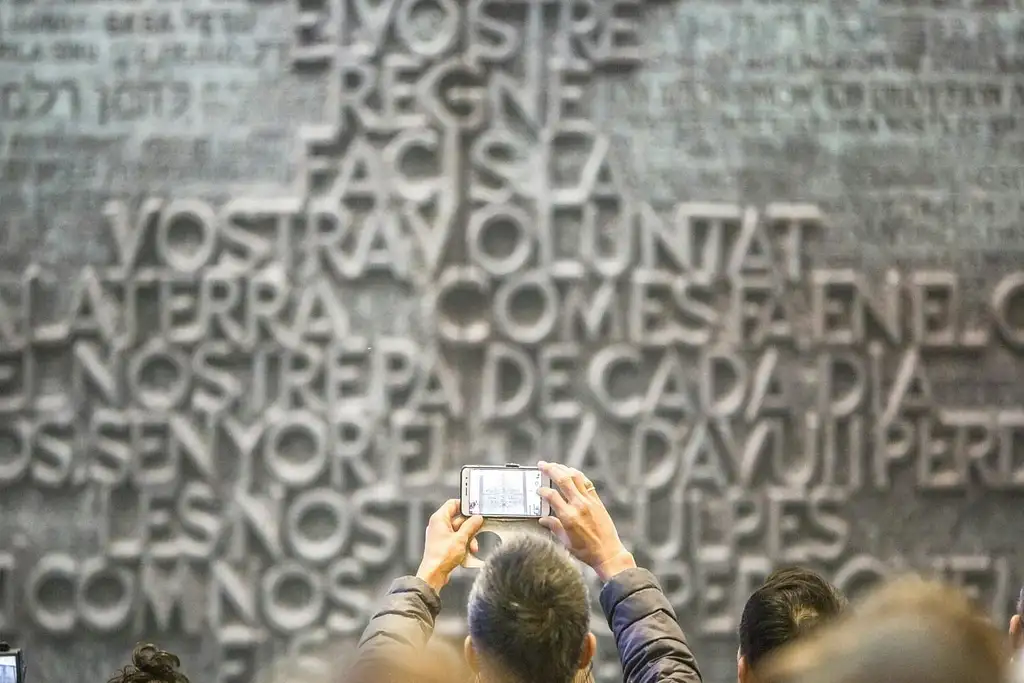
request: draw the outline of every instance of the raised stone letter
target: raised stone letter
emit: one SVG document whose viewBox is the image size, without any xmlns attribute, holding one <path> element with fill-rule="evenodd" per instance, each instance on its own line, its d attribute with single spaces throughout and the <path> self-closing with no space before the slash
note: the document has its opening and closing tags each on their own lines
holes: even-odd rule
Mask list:
<svg viewBox="0 0 1024 683">
<path fill-rule="evenodd" d="M 483 418 L 490 420 L 515 418 L 523 414 L 531 406 L 537 383 L 535 368 L 529 356 L 519 348 L 502 343 L 493 343 L 487 346 L 481 382 L 481 409 Z"/>
<path fill-rule="evenodd" d="M 994 320 L 1003 339 L 1017 351 L 1024 349 L 1024 326 L 1020 326 L 1019 319 L 1012 317 L 1010 311 L 1012 307 L 1020 306 L 1020 299 L 1024 294 L 1024 271 L 1005 276 L 993 291 L 991 307 Z"/>
<path fill-rule="evenodd" d="M 702 409 L 709 415 L 719 417 L 726 417 L 737 414 L 742 408 L 749 383 L 749 374 L 746 363 L 738 356 L 724 349 L 710 351 L 702 356 L 700 381 Z"/>
<path fill-rule="evenodd" d="M 418 97 L 424 108 L 440 124 L 449 130 L 476 131 L 483 127 L 487 121 L 486 92 L 482 85 L 484 74 L 483 70 L 458 58 L 450 58 L 429 69 L 420 79 L 418 85 Z"/>
<path fill-rule="evenodd" d="M 268 471 L 275 480 L 293 488 L 299 489 L 307 487 L 315 482 L 324 471 L 327 463 L 327 441 L 326 426 L 322 420 L 308 412 L 290 411 L 271 421 L 264 438 L 263 459 Z M 296 457 L 296 449 L 302 453 L 302 457 Z"/>
<path fill-rule="evenodd" d="M 560 338 L 574 340 L 580 338 L 585 342 L 594 343 L 602 341 L 621 341 L 624 335 L 624 313 L 617 299 L 616 283 L 611 280 L 605 280 L 592 289 L 585 282 L 571 285 L 565 297 L 560 317 L 561 321 L 559 332 Z"/>
<path fill-rule="evenodd" d="M 397 35 L 407 48 L 420 57 L 429 58 L 437 58 L 447 53 L 458 39 L 461 33 L 462 14 L 460 10 L 460 4 L 454 0 L 404 0 L 399 2 L 394 21 L 394 27 Z M 415 26 L 414 13 L 422 5 L 436 7 L 443 17 L 439 23 L 432 21 L 430 30 L 426 32 Z M 428 34 L 430 38 L 423 38 L 424 33 Z"/>
<path fill-rule="evenodd" d="M 180 405 L 186 397 L 190 388 L 191 363 L 179 349 L 170 346 L 158 339 L 154 339 L 133 355 L 128 368 L 128 386 L 131 393 L 140 404 L 152 410 L 171 410 Z"/>
<path fill-rule="evenodd" d="M 0 458 L 0 483 L 5 485 L 18 481 L 28 469 L 32 456 L 31 424 L 27 420 L 20 419 L 16 420 L 2 420 L 7 423 L 0 427 L 0 453 L 4 456 Z"/>
<path fill-rule="evenodd" d="M 105 558 L 90 558 L 81 564 L 81 574 L 76 590 L 76 607 L 84 626 L 96 633 L 114 633 L 125 627 L 131 620 L 137 596 L 137 580 L 135 574 L 125 567 L 112 566 Z M 107 583 L 106 590 L 101 593 L 109 596 L 111 584 L 115 587 L 113 602 L 93 602 L 94 584 Z"/>
<path fill-rule="evenodd" d="M 77 624 L 77 614 L 74 602 L 62 605 L 52 605 L 52 599 L 44 599 L 44 593 L 54 591 L 57 595 L 61 594 L 51 582 L 61 582 L 67 584 L 67 592 L 73 596 L 78 587 L 79 576 L 78 563 L 69 555 L 59 553 L 43 555 L 27 576 L 25 590 L 26 606 L 29 616 L 43 632 L 54 635 L 66 635 L 73 632 Z"/>
<path fill-rule="evenodd" d="M 325 591 L 321 577 L 298 563 L 289 561 L 272 567 L 264 576 L 260 586 L 266 622 L 281 634 L 288 635 L 297 633 L 312 626 L 321 617 L 325 604 Z M 302 589 L 296 590 L 298 585 L 302 585 Z M 298 600 L 293 599 L 298 592 Z"/>
<path fill-rule="evenodd" d="M 822 415 L 838 417 L 849 415 L 864 405 L 867 392 L 867 376 L 863 361 L 859 356 L 848 353 L 829 353 L 820 355 L 818 376 L 819 390 L 819 408 Z"/>
<path fill-rule="evenodd" d="M 156 236 L 156 248 L 162 262 L 181 273 L 195 273 L 211 260 L 217 245 L 217 236 L 216 232 L 217 218 L 216 212 L 206 203 L 195 200 L 176 200 L 163 208 L 157 225 Z M 192 240 L 179 238 L 177 242 L 171 236 L 178 230 L 190 229 L 199 233 L 197 244 L 189 244 Z"/>
<path fill-rule="evenodd" d="M 0 556 L 0 628 L 13 631 L 14 619 L 14 601 L 15 593 L 14 576 L 16 565 L 13 555 L 4 551 Z"/>
<path fill-rule="evenodd" d="M 825 223 L 825 217 L 819 207 L 809 204 L 796 204 L 774 203 L 768 205 L 765 210 L 765 218 L 773 231 L 782 235 L 781 251 L 785 258 L 786 267 L 785 271 L 787 279 L 792 282 L 798 282 L 803 278 L 806 255 L 805 247 L 808 232 L 821 230 Z"/>
<path fill-rule="evenodd" d="M 72 291 L 71 303 L 69 307 L 69 326 L 72 333 L 80 335 L 97 335 L 108 344 L 113 343 L 117 335 L 118 325 L 116 302 L 106 293 L 95 269 L 87 266 L 81 273 Z"/>
<path fill-rule="evenodd" d="M 525 211 L 513 205 L 501 206 L 490 205 L 474 212 L 471 216 L 467 232 L 467 243 L 470 260 L 493 277 L 505 277 L 521 271 L 530 260 L 533 250 L 533 241 L 527 227 L 532 221 Z M 491 242 L 501 245 L 503 254 L 492 254 L 487 245 L 489 236 Z"/>
<path fill-rule="evenodd" d="M 348 542 L 351 526 L 351 517 L 350 506 L 340 493 L 328 489 L 322 488 L 302 492 L 289 507 L 285 523 L 286 538 L 291 547 L 300 558 L 313 563 L 322 563 L 342 556 L 342 552 Z M 318 528 L 315 534 L 306 530 L 316 512 L 320 512 Z M 326 517 L 328 521 L 321 521 Z"/>
<path fill-rule="evenodd" d="M 448 301 L 449 297 L 457 300 L 457 294 L 465 295 L 471 293 L 476 298 L 486 297 L 490 292 L 490 280 L 481 269 L 473 267 L 447 268 L 441 275 L 436 285 L 432 296 L 425 299 L 428 301 L 426 315 L 434 317 L 438 332 L 444 340 L 455 343 L 468 344 L 481 344 L 490 337 L 491 327 L 486 318 L 465 321 L 461 320 L 467 308 L 472 308 L 464 302 Z M 460 313 L 459 317 L 455 317 L 455 310 Z"/>
<path fill-rule="evenodd" d="M 365 626 L 368 614 L 372 613 L 374 601 L 364 590 L 365 583 L 370 573 L 364 563 L 355 558 L 344 558 L 330 565 L 325 576 L 325 581 L 328 598 L 337 606 L 327 617 L 327 626 L 331 633 L 343 636 L 357 635 Z"/>
<path fill-rule="evenodd" d="M 540 410 L 543 417 L 550 421 L 565 421 L 577 418 L 583 412 L 579 402 L 573 395 L 573 372 L 577 367 L 580 355 L 580 347 L 575 344 L 556 344 L 540 350 L 539 368 L 540 388 Z"/>
<path fill-rule="evenodd" d="M 858 597 L 867 589 L 874 586 L 893 572 L 893 568 L 878 558 L 865 553 L 856 555 L 845 561 L 834 575 L 833 582 L 842 594 L 852 598 Z"/>
<path fill-rule="evenodd" d="M 599 53 L 604 64 L 611 65 L 631 65 L 641 62 L 643 58 L 643 43 L 640 36 L 640 19 L 643 0 L 609 0 L 601 4 L 604 26 L 600 30 Z M 567 3 L 571 6 L 575 3 Z"/>
<path fill-rule="evenodd" d="M 131 224 L 129 208 L 122 201 L 109 201 L 104 206 L 104 214 L 107 219 L 108 225 L 113 235 L 119 256 L 120 265 L 124 268 L 130 270 L 136 266 L 149 224 L 164 206 L 164 200 L 154 197 L 150 197 L 145 200 L 139 210 L 134 226 Z"/>
<path fill-rule="evenodd" d="M 919 413 L 928 411 L 934 407 L 931 384 L 924 370 L 920 354 L 917 350 L 910 349 L 904 353 L 900 361 L 893 386 L 890 392 L 885 411 L 881 418 L 883 422 L 891 422 L 896 416 L 906 413 Z"/>
<path fill-rule="evenodd" d="M 537 344 L 544 340 L 553 332 L 558 320 L 559 310 L 559 295 L 552 281 L 544 271 L 535 270 L 514 276 L 499 285 L 495 295 L 494 312 L 496 326 L 512 341 L 526 345 Z M 513 312 L 516 308 L 526 307 L 520 297 L 525 299 L 528 293 L 534 293 L 539 311 L 533 310 L 527 314 L 529 322 L 521 322 L 522 315 Z"/>
<path fill-rule="evenodd" d="M 587 379 L 588 386 L 598 405 L 610 415 L 625 421 L 634 419 L 644 410 L 644 396 L 639 392 L 631 392 L 623 397 L 622 390 L 614 386 L 613 375 L 620 366 L 626 366 L 631 374 L 638 372 L 642 362 L 642 356 L 637 348 L 624 344 L 617 344 L 603 348 L 596 353 L 589 364 Z"/>
<path fill-rule="evenodd" d="M 461 418 L 464 413 L 464 402 L 458 376 L 453 368 L 438 349 L 425 349 L 419 356 L 419 368 L 412 386 L 408 404 L 410 408 L 439 411 L 453 418 Z"/>
<path fill-rule="evenodd" d="M 954 348 L 960 343 L 963 312 L 958 278 L 954 273 L 938 271 L 914 272 L 909 279 L 910 293 L 911 332 L 912 338 L 923 348 Z"/>
</svg>

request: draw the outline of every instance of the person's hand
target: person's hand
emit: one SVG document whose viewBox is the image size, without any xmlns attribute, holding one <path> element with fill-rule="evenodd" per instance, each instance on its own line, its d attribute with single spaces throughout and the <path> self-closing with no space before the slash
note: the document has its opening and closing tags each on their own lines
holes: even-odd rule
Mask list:
<svg viewBox="0 0 1024 683">
<path fill-rule="evenodd" d="M 1024 615 L 1024 587 L 1022 587 L 1016 605 L 1017 614 L 1011 618 L 1009 628 L 1009 639 L 1013 654 L 1015 660 L 1019 658 L 1024 647 Z"/>
<path fill-rule="evenodd" d="M 1009 636 L 1011 648 L 1015 658 L 1019 658 L 1024 647 L 1024 621 L 1019 614 L 1013 616 L 1010 621 Z"/>
<path fill-rule="evenodd" d="M 541 518 L 540 523 L 557 537 L 571 554 L 594 569 L 601 580 L 605 582 L 622 571 L 636 566 L 635 561 L 621 541 L 610 515 L 598 496 L 593 483 L 577 470 L 553 463 L 540 462 L 539 466 L 542 472 L 547 475 L 558 489 L 540 488 L 540 494 L 550 505 L 553 516 Z"/>
<path fill-rule="evenodd" d="M 464 561 L 468 553 L 477 551 L 475 537 L 485 521 L 479 516 L 465 518 L 460 513 L 460 500 L 449 500 L 430 516 L 426 531 L 423 557 L 416 576 L 438 591 L 447 584 L 452 571 Z"/>
</svg>

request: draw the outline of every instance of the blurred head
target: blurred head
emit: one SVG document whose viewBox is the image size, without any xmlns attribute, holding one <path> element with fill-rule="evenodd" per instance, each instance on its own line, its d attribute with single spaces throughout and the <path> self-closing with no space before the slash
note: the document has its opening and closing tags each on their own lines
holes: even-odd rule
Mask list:
<svg viewBox="0 0 1024 683">
<path fill-rule="evenodd" d="M 875 683 L 881 679 L 889 683 L 988 683 L 1005 680 L 1009 662 L 1005 639 L 991 623 L 961 592 L 938 583 L 905 578 L 887 585 L 874 592 L 847 617 L 783 651 L 766 663 L 759 673 L 760 683 Z"/>
<path fill-rule="evenodd" d="M 180 662 L 178 657 L 151 644 L 138 644 L 132 654 L 132 663 L 125 667 L 117 674 L 109 679 L 108 683 L 189 683 L 189 679 L 179 670 Z"/>
<path fill-rule="evenodd" d="M 427 648 L 427 655 L 422 672 L 422 683 L 468 683 L 472 677 L 464 658 L 462 649 L 454 642 L 435 635 L 431 639 Z"/>
<path fill-rule="evenodd" d="M 768 654 L 806 634 L 823 623 L 841 614 L 847 603 L 835 587 L 814 571 L 800 568 L 789 568 L 774 571 L 749 598 L 742 612 L 739 629 L 738 675 L 739 683 L 748 683 L 759 665 Z"/>
<path fill-rule="evenodd" d="M 588 671 L 596 649 L 596 638 L 589 632 L 589 608 L 587 591 L 581 572 L 562 548 L 546 538 L 526 534 L 507 540 L 489 557 L 477 577 L 470 595 L 468 609 L 469 635 L 466 640 L 465 651 L 468 664 L 484 683 L 569 683 Z"/>
<path fill-rule="evenodd" d="M 460 647 L 454 642 L 435 634 L 422 649 L 415 649 L 404 642 L 395 641 L 394 645 L 375 649 L 372 655 L 360 654 L 354 643 L 344 642 L 327 642 L 309 651 L 284 657 L 272 667 L 261 672 L 259 683 L 384 683 L 469 683 L 471 677 Z"/>
</svg>

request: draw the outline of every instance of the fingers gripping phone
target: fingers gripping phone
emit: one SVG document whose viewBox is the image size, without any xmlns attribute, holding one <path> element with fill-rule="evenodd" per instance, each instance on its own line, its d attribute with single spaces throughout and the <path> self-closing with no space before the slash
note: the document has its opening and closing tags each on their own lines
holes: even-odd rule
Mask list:
<svg viewBox="0 0 1024 683">
<path fill-rule="evenodd" d="M 0 641 L 0 683 L 25 683 L 26 679 L 25 662 L 21 651 L 11 647 L 6 643 Z"/>
<path fill-rule="evenodd" d="M 1024 648 L 1024 587 L 1022 587 L 1016 605 L 1016 614 L 1011 618 L 1010 627 L 1010 633 L 1012 646 L 1017 650 Z"/>
<path fill-rule="evenodd" d="M 461 473 L 460 513 L 464 516 L 480 515 L 486 518 L 507 519 L 537 519 L 550 515 L 550 505 L 539 494 L 540 487 L 551 487 L 550 479 L 536 467 L 523 467 L 513 463 L 502 466 L 463 466 Z"/>
</svg>

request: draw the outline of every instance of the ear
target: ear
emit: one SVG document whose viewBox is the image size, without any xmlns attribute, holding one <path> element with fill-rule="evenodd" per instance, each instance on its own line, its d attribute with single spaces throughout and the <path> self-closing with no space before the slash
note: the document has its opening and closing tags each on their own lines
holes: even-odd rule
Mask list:
<svg viewBox="0 0 1024 683">
<path fill-rule="evenodd" d="M 745 656 L 740 656 L 737 661 L 737 677 L 738 683 L 751 683 L 750 669 Z"/>
<path fill-rule="evenodd" d="M 578 669 L 582 670 L 586 669 L 591 665 L 596 653 L 597 643 L 596 636 L 592 633 L 587 633 L 582 647 Z"/>
<path fill-rule="evenodd" d="M 475 674 L 479 674 L 479 664 L 477 654 L 473 646 L 471 637 L 467 635 L 464 641 L 463 651 L 464 653 L 465 659 L 471 671 Z"/>
</svg>

